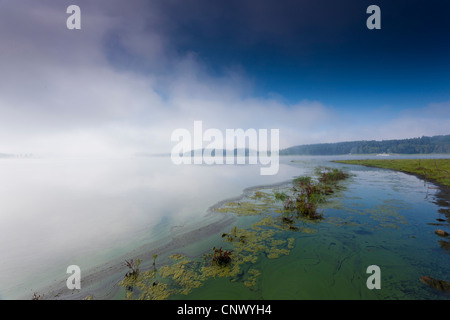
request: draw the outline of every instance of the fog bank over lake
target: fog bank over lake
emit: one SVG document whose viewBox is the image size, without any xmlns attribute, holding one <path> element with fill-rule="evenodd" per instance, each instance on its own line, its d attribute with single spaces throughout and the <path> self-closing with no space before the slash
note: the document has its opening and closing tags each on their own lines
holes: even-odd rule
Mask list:
<svg viewBox="0 0 450 320">
<path fill-rule="evenodd" d="M 283 164 L 276 176 L 261 176 L 259 165 L 174 165 L 169 157 L 131 157 L 127 158 L 73 158 L 5 159 L 0 162 L 0 170 L 3 182 L 0 186 L 0 253 L 3 261 L 0 267 L 0 298 L 11 298 L 32 288 L 23 284 L 38 282 L 43 275 L 57 267 L 61 270 L 60 276 L 65 277 L 65 267 L 74 263 L 87 268 L 124 254 L 134 246 L 166 236 L 172 226 L 190 223 L 203 217 L 209 207 L 224 199 L 239 196 L 243 189 L 256 185 L 277 183 L 286 180 L 299 173 L 299 169 Z"/>
<path fill-rule="evenodd" d="M 0 267 L 0 299 L 31 298 L 33 292 L 42 287 L 67 278 L 66 269 L 68 265 L 80 265 L 82 272 L 124 256 L 139 247 L 145 246 L 171 235 L 173 227 L 195 227 L 206 221 L 214 221 L 214 214 L 204 219 L 210 207 L 223 200 L 240 196 L 245 188 L 256 186 L 275 184 L 291 180 L 295 176 L 311 174 L 316 166 L 338 166 L 328 160 L 351 159 L 362 159 L 375 156 L 325 156 L 311 157 L 303 156 L 281 157 L 278 175 L 260 175 L 260 165 L 174 165 L 169 157 L 87 158 L 13 158 L 0 160 L 0 174 L 3 182 L 0 186 L 0 252 L 2 260 Z M 370 184 L 374 183 L 376 190 L 383 190 L 385 182 L 377 173 L 380 169 L 371 169 L 372 175 L 362 178 Z M 395 188 L 401 187 L 403 179 L 395 180 Z M 408 156 L 391 156 L 391 158 L 412 158 Z"/>
</svg>

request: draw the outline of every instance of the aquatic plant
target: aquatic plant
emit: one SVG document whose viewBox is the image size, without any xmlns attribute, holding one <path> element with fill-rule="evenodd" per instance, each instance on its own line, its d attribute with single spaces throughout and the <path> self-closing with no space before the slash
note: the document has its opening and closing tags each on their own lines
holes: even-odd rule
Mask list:
<svg viewBox="0 0 450 320">
<path fill-rule="evenodd" d="M 262 188 L 261 188 L 254 190 L 254 191 L 253 195 L 249 196 L 249 199 L 256 200 L 257 200 L 266 204 L 272 203 L 273 201 L 271 194 L 262 191 Z"/>
<path fill-rule="evenodd" d="M 227 241 L 232 242 L 237 240 L 243 243 L 245 242 L 246 236 L 244 235 L 238 235 L 237 228 L 237 226 L 235 226 L 232 230 L 232 232 L 230 233 L 224 233 L 222 234 L 222 238 L 226 238 Z"/>
<path fill-rule="evenodd" d="M 275 191 L 274 194 L 275 199 L 280 201 L 284 202 L 288 196 L 286 193 L 282 192 Z"/>
<path fill-rule="evenodd" d="M 164 300 L 168 298 L 174 291 L 168 288 L 168 285 L 156 279 L 156 272 L 151 270 L 144 272 L 140 272 L 136 277 L 132 283 L 132 285 L 136 287 L 136 290 L 126 290 L 126 299 L 130 300 L 135 298 L 134 294 L 138 294 L 138 299 L 143 300 Z M 126 278 L 118 285 L 125 287 L 129 286 L 130 279 Z"/>
<path fill-rule="evenodd" d="M 294 223 L 295 221 L 292 217 L 285 215 L 281 217 L 281 221 L 286 224 L 290 225 Z"/>
<path fill-rule="evenodd" d="M 312 180 L 312 177 L 308 176 L 301 176 L 293 179 L 293 184 L 296 185 L 301 186 L 311 184 Z"/>
<path fill-rule="evenodd" d="M 153 267 L 156 272 L 156 259 L 158 255 L 156 254 L 154 254 L 153 257 Z"/>
<path fill-rule="evenodd" d="M 170 257 L 175 263 L 162 266 L 157 270 L 152 270 L 145 272 L 139 272 L 136 277 L 127 277 L 118 284 L 124 287 L 133 287 L 135 290 L 126 290 L 126 299 L 146 299 L 155 300 L 166 299 L 173 295 L 190 293 L 192 289 L 200 287 L 208 278 L 227 277 L 232 281 L 241 281 L 244 286 L 254 289 L 260 273 L 254 270 L 245 272 L 249 265 L 255 263 L 262 254 L 268 258 L 274 259 L 284 255 L 288 255 L 293 247 L 294 238 L 284 240 L 276 238 L 277 232 L 283 229 L 276 224 L 277 221 L 270 216 L 266 217 L 253 224 L 250 229 L 241 229 L 235 226 L 227 233 L 222 234 L 225 240 L 232 243 L 233 249 L 214 248 L 212 253 L 205 254 L 204 258 L 199 260 L 190 260 L 179 254 L 175 254 Z M 246 280 L 245 274 L 249 275 Z"/>
<path fill-rule="evenodd" d="M 308 176 L 294 178 L 291 186 L 265 190 L 260 188 L 248 192 L 243 199 L 226 203 L 214 210 L 219 212 L 235 214 L 239 216 L 262 216 L 259 220 L 253 223 L 250 228 L 239 228 L 235 225 L 230 231 L 221 233 L 222 240 L 227 242 L 227 249 L 215 247 L 201 259 L 190 260 L 178 253 L 170 257 L 173 262 L 156 269 L 156 253 L 153 257 L 153 270 L 145 272 L 139 272 L 139 262 L 132 260 L 126 262 L 130 270 L 120 285 L 127 288 L 126 296 L 130 299 L 136 296 L 140 299 L 166 299 L 172 295 L 187 294 L 193 289 L 201 286 L 209 278 L 226 277 L 233 281 L 238 281 L 253 291 L 256 288 L 260 271 L 250 267 L 262 257 L 273 259 L 290 254 L 290 250 L 294 247 L 294 238 L 285 239 L 284 234 L 285 230 L 293 230 L 308 233 L 318 232 L 304 225 L 300 227 L 296 225 L 299 220 L 304 224 L 322 219 L 323 215 L 317 207 L 326 200 L 325 195 L 330 194 L 334 191 L 336 184 L 320 182 Z M 331 171 L 330 178 L 321 180 L 336 181 L 338 176 L 343 176 Z"/>
<path fill-rule="evenodd" d="M 288 238 L 287 241 L 288 244 L 287 245 L 288 248 L 290 249 L 294 248 L 294 244 L 295 240 L 294 238 Z"/>
<path fill-rule="evenodd" d="M 254 198 L 259 199 L 257 198 L 261 198 L 265 195 L 260 191 L 256 191 L 253 196 Z"/>
<path fill-rule="evenodd" d="M 128 267 L 130 271 L 126 274 L 127 277 L 132 276 L 136 276 L 139 272 L 139 266 L 141 262 L 141 260 L 139 259 L 135 260 L 131 259 L 129 260 L 125 260 L 125 263 L 127 267 Z"/>
<path fill-rule="evenodd" d="M 323 213 L 318 211 L 318 205 L 326 200 L 325 196 L 334 193 L 334 189 L 338 181 L 348 178 L 349 174 L 341 170 L 327 168 L 317 167 L 315 171 L 318 176 L 318 182 L 314 182 L 310 176 L 303 176 L 293 179 L 293 186 L 292 190 L 294 194 L 285 198 L 284 205 L 284 209 L 288 211 L 294 212 L 299 216 L 306 217 L 312 220 L 319 220 L 323 218 Z M 283 217 L 282 221 L 288 224 L 292 225 L 291 217 Z"/>
<path fill-rule="evenodd" d="M 139 267 L 141 260 L 139 259 L 133 260 L 135 259 L 131 259 L 129 260 L 125 260 L 125 264 L 129 269 L 129 270 L 125 275 L 124 279 L 121 281 L 120 285 L 123 285 L 126 289 L 128 291 L 133 291 L 133 288 L 136 282 L 140 272 Z"/>
<path fill-rule="evenodd" d="M 302 193 L 297 194 L 295 198 L 288 197 L 284 203 L 284 209 L 294 212 L 299 216 L 307 217 L 314 220 L 317 219 L 322 219 L 322 213 L 317 212 L 317 203 L 318 201 L 315 196 L 311 193 L 306 192 L 306 193 L 300 192 Z M 284 219 L 287 221 L 290 219 L 288 217 Z"/>
<path fill-rule="evenodd" d="M 299 214 L 313 220 L 320 219 L 324 218 L 323 217 L 322 213 L 318 212 L 317 209 L 317 202 L 316 202 L 310 198 L 306 198 L 301 196 L 296 198 L 296 209 Z"/>
<path fill-rule="evenodd" d="M 211 262 L 216 265 L 219 266 L 224 266 L 228 265 L 231 261 L 232 250 L 222 250 L 222 248 L 216 249 L 218 248 L 213 248 L 214 251 L 213 254 Z"/>
<path fill-rule="evenodd" d="M 213 209 L 218 212 L 233 213 L 239 216 L 243 216 L 260 215 L 267 211 L 271 204 L 263 203 L 263 204 L 248 202 L 230 202 L 219 208 Z"/>
<path fill-rule="evenodd" d="M 319 181 L 326 184 L 333 183 L 335 183 L 341 180 L 343 180 L 349 177 L 349 174 L 345 172 L 342 170 L 335 168 L 331 169 L 327 169 L 324 171 L 320 172 L 319 177 Z"/>
<path fill-rule="evenodd" d="M 200 265 L 198 261 L 190 261 L 185 257 L 181 255 L 175 255 L 170 257 L 177 262 L 173 264 L 161 267 L 159 273 L 160 277 L 171 280 L 172 282 L 166 285 L 166 289 L 170 291 L 169 294 L 187 294 L 194 288 L 199 288 L 206 279 L 200 271 Z"/>
<path fill-rule="evenodd" d="M 261 274 L 261 272 L 259 270 L 255 269 L 251 269 L 249 270 L 248 271 L 249 277 L 248 279 L 244 281 L 244 285 L 250 289 L 254 289 L 257 285 L 257 282 L 258 278 Z"/>
<path fill-rule="evenodd" d="M 153 282 L 148 285 L 142 282 L 141 282 L 139 286 L 141 290 L 142 293 L 139 298 L 141 300 L 166 300 L 172 294 L 173 294 L 172 290 L 168 290 L 168 285 L 160 282 Z M 131 294 L 128 294 L 127 298 L 131 300 Z"/>
</svg>

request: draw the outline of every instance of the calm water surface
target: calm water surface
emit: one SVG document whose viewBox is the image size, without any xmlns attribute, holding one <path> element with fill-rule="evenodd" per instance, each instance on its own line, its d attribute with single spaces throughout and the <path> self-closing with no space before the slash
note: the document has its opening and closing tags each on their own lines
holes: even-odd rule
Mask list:
<svg viewBox="0 0 450 320">
<path fill-rule="evenodd" d="M 209 207 L 222 200 L 240 195 L 245 188 L 258 185 L 266 185 L 287 181 L 296 176 L 312 173 L 318 165 L 342 167 L 354 175 L 344 183 L 345 189 L 323 208 L 325 219 L 321 222 L 305 226 L 315 233 L 287 232 L 280 237 L 296 239 L 290 254 L 276 259 L 261 258 L 251 266 L 261 271 L 256 284 L 250 289 L 235 281 L 225 278 L 207 281 L 188 295 L 171 297 L 185 299 L 449 299 L 444 295 L 440 294 L 422 284 L 418 279 L 424 275 L 449 280 L 450 268 L 448 252 L 440 247 L 440 238 L 434 234 L 436 219 L 440 217 L 439 206 L 433 202 L 435 190 L 416 177 L 391 171 L 330 163 L 328 160 L 348 157 L 282 157 L 277 176 L 260 176 L 258 166 L 174 166 L 169 158 L 134 158 L 112 159 L 1 159 L 0 164 L 0 244 L 0 299 L 28 298 L 42 286 L 65 279 L 67 266 L 74 264 L 85 270 L 123 256 L 135 248 L 168 236 L 174 226 L 193 225 L 202 220 Z M 366 267 L 377 264 L 381 270 L 381 290 L 369 290 L 366 286 Z M 200 241 L 194 250 L 205 250 L 222 243 L 219 235 L 206 243 Z M 245 226 L 245 218 L 238 218 L 237 223 Z"/>
</svg>

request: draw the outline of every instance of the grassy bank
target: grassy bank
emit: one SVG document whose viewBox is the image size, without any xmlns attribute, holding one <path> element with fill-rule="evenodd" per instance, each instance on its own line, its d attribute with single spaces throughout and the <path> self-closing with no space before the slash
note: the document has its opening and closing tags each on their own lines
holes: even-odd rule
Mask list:
<svg viewBox="0 0 450 320">
<path fill-rule="evenodd" d="M 365 160 L 348 160 L 334 161 L 339 163 L 354 164 L 372 167 L 376 167 L 389 169 L 417 175 L 427 180 L 433 181 L 446 186 L 450 187 L 450 159 L 369 159 Z"/>
</svg>

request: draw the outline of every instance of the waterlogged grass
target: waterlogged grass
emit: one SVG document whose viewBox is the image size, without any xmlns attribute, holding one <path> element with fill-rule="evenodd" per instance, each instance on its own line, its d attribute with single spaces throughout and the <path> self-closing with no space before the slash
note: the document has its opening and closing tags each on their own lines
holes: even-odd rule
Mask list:
<svg viewBox="0 0 450 320">
<path fill-rule="evenodd" d="M 373 159 L 368 159 L 366 160 L 346 160 L 334 161 L 340 163 L 353 164 L 389 169 L 417 175 L 430 180 L 435 181 L 446 186 L 450 186 L 450 159 Z"/>
<path fill-rule="evenodd" d="M 232 282 L 236 282 L 251 290 L 257 290 L 261 273 L 254 265 L 262 258 L 275 259 L 288 255 L 294 247 L 295 238 L 286 235 L 286 231 L 296 231 L 304 233 L 315 233 L 314 224 L 319 222 L 323 216 L 323 212 L 317 212 L 319 205 L 326 202 L 326 197 L 339 189 L 338 181 L 348 178 L 348 173 L 335 169 L 321 168 L 316 171 L 316 177 L 299 177 L 293 180 L 292 185 L 277 189 L 261 188 L 253 191 L 245 200 L 226 203 L 215 211 L 239 215 L 261 217 L 248 228 L 240 228 L 236 226 L 228 232 L 221 235 L 225 248 L 212 248 L 211 252 L 204 253 L 203 259 L 191 259 L 178 254 L 171 256 L 173 262 L 157 269 L 153 262 L 154 269 L 143 272 L 139 270 L 140 261 L 126 261 L 130 270 L 118 285 L 126 289 L 126 299 L 164 300 L 189 294 L 193 289 L 198 288 L 209 279 L 228 278 Z"/>
</svg>

